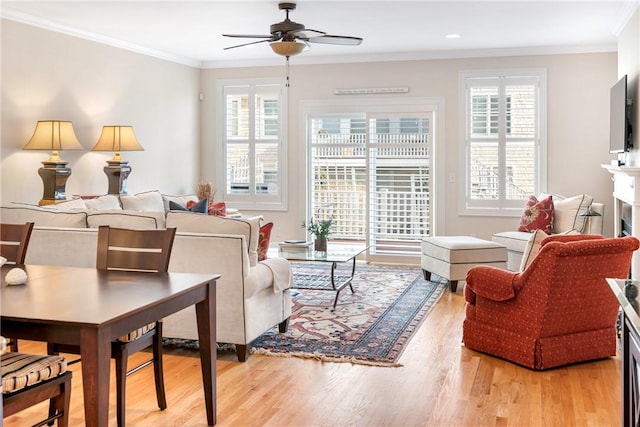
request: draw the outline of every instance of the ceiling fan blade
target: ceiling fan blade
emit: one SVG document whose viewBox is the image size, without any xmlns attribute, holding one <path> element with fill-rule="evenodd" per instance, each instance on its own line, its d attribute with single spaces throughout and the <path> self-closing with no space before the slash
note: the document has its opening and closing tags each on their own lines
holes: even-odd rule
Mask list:
<svg viewBox="0 0 640 427">
<path fill-rule="evenodd" d="M 358 37 L 346 36 L 342 36 L 330 35 L 326 34 L 321 36 L 316 37 L 312 37 L 304 40 L 311 43 L 329 44 L 340 45 L 360 45 L 364 39 Z"/>
<path fill-rule="evenodd" d="M 303 40 L 306 40 L 313 37 L 318 37 L 324 35 L 326 35 L 326 32 L 310 29 L 303 29 L 305 30 L 296 31 L 292 33 L 294 36 Z"/>
<path fill-rule="evenodd" d="M 261 40 L 253 42 L 246 43 L 238 45 L 231 46 L 223 48 L 223 50 L 227 50 L 245 46 L 257 44 L 260 43 L 269 42 L 273 41 L 271 39 L 267 39 L 265 40 Z"/>
<path fill-rule="evenodd" d="M 263 39 L 272 37 L 272 35 L 260 35 L 240 34 L 222 34 L 222 36 L 226 37 L 245 38 L 259 38 Z"/>
</svg>

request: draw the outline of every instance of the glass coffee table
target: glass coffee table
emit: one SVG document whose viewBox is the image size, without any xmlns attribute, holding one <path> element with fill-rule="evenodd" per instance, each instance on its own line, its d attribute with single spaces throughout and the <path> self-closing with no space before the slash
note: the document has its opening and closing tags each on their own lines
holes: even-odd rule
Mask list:
<svg viewBox="0 0 640 427">
<path fill-rule="evenodd" d="M 311 280 L 307 280 L 301 281 L 299 276 L 297 281 L 296 276 L 294 272 L 292 288 L 299 289 L 326 290 L 336 292 L 333 307 L 334 311 L 341 291 L 348 286 L 355 293 L 352 282 L 356 266 L 356 258 L 368 249 L 368 246 L 363 244 L 340 244 L 328 242 L 327 248 L 327 252 L 319 252 L 314 250 L 312 245 L 308 248 L 298 248 L 292 249 L 276 246 L 269 248 L 268 257 L 279 257 L 284 258 L 290 261 L 331 263 L 331 267 L 326 277 L 315 277 Z M 345 263 L 352 262 L 350 269 L 344 271 L 345 275 L 338 271 L 338 264 Z"/>
</svg>

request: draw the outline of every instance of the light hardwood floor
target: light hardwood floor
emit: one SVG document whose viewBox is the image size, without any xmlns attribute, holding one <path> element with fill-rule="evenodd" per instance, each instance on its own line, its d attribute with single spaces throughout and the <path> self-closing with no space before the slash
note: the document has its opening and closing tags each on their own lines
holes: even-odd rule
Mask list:
<svg viewBox="0 0 640 427">
<path fill-rule="evenodd" d="M 535 372 L 465 348 L 461 343 L 461 327 L 464 316 L 464 303 L 460 287 L 455 295 L 447 291 L 416 333 L 399 361 L 405 366 L 394 368 L 371 367 L 344 363 L 325 363 L 309 360 L 252 355 L 247 363 L 238 363 L 233 353 L 219 353 L 217 365 L 217 410 L 219 426 L 614 426 L 621 426 L 621 363 L 619 357 L 540 372 Z M 128 378 L 127 419 L 129 426 L 206 426 L 198 357 L 189 355 L 166 354 L 164 359 L 168 409 L 159 412 L 155 399 L 152 370 L 148 368 Z M 71 399 L 71 426 L 83 426 L 82 380 L 78 365 L 74 365 L 73 389 Z M 47 409 L 46 405 L 40 405 L 4 420 L 5 427 L 22 427 L 36 421 Z M 41 343 L 23 342 L 21 351 L 46 351 Z M 110 425 L 115 425 L 114 380 L 112 375 Z"/>
</svg>

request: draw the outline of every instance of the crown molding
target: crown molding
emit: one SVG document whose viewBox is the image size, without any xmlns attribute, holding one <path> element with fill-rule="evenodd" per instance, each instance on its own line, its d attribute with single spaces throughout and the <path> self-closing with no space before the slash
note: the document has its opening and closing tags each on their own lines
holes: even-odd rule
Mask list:
<svg viewBox="0 0 640 427">
<path fill-rule="evenodd" d="M 12 9 L 6 6 L 0 6 L 0 17 L 13 21 L 28 25 L 83 39 L 130 51 L 172 62 L 197 68 L 202 68 L 202 62 L 188 58 L 175 55 L 165 52 L 148 48 L 124 41 L 71 27 L 57 23 Z"/>
<path fill-rule="evenodd" d="M 621 10 L 616 18 L 616 22 L 612 28 L 612 34 L 618 37 L 631 18 L 640 6 L 640 0 L 635 0 L 633 1 L 627 2 Z"/>
<path fill-rule="evenodd" d="M 312 65 L 346 63 L 383 62 L 454 59 L 493 57 L 525 56 L 573 54 L 596 53 L 608 53 L 617 51 L 617 43 L 594 45 L 540 46 L 516 48 L 459 50 L 408 52 L 390 52 L 386 53 L 331 56 L 308 56 L 300 55 L 290 59 L 291 65 Z M 261 59 L 234 61 L 202 61 L 202 69 L 232 68 L 274 66 L 285 65 L 284 59 L 278 57 L 273 59 Z"/>
<path fill-rule="evenodd" d="M 530 47 L 462 50 L 448 50 L 409 52 L 392 52 L 369 54 L 358 54 L 323 56 L 303 55 L 295 56 L 291 61 L 291 65 L 304 65 L 349 63 L 405 61 L 471 58 L 568 54 L 613 52 L 617 51 L 617 44 L 598 45 L 534 46 Z M 141 46 L 113 38 L 63 25 L 12 9 L 3 4 L 0 8 L 0 17 L 17 22 L 91 41 L 184 65 L 201 69 L 256 67 L 285 65 L 282 57 L 275 55 L 271 58 L 239 60 L 196 60 Z M 619 33 L 635 12 L 640 4 L 640 0 L 633 0 L 621 13 L 616 28 Z"/>
</svg>

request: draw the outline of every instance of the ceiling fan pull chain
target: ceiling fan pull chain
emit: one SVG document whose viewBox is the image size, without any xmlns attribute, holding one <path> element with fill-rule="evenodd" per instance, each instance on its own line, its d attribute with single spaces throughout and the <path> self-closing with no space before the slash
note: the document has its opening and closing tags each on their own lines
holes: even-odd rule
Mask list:
<svg viewBox="0 0 640 427">
<path fill-rule="evenodd" d="M 288 88 L 290 87 L 289 74 L 289 56 L 286 56 L 286 87 Z"/>
</svg>

